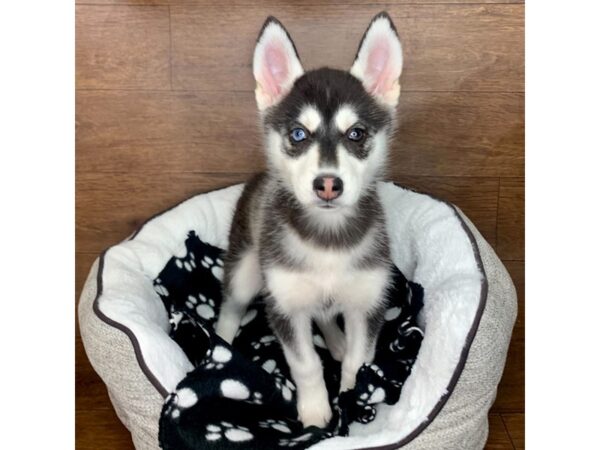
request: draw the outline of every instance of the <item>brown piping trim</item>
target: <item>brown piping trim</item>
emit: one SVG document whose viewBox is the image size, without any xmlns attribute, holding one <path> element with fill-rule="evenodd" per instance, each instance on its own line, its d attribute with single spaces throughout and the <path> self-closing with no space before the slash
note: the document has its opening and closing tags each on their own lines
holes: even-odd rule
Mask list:
<svg viewBox="0 0 600 450">
<path fill-rule="evenodd" d="M 109 325 L 122 331 L 128 336 L 132 343 L 137 361 L 143 373 L 157 390 L 163 398 L 167 398 L 168 392 L 162 385 L 146 364 L 142 354 L 140 344 L 132 330 L 126 326 L 107 317 L 99 308 L 98 301 L 102 293 L 103 283 L 102 275 L 104 266 L 104 260 L 107 249 L 100 255 L 97 279 L 97 294 L 93 303 L 93 311 L 100 319 Z"/>
<path fill-rule="evenodd" d="M 446 389 L 446 393 L 441 397 L 423 422 L 414 430 L 399 442 L 382 446 L 363 448 L 359 450 L 390 450 L 400 448 L 413 440 L 426 429 L 439 413 L 453 392 L 463 370 L 472 344 L 477 331 L 487 302 L 488 286 L 488 281 L 481 258 L 479 248 L 473 235 L 454 205 L 429 194 L 413 191 L 425 195 L 450 207 L 460 222 L 472 245 L 475 257 L 482 276 L 480 299 L 475 319 L 467 336 L 467 340 L 462 350 L 458 364 Z M 97 294 L 93 304 L 93 310 L 99 318 L 108 324 L 124 332 L 132 342 L 138 364 L 151 383 L 163 397 L 167 397 L 168 393 L 147 366 L 143 358 L 138 340 L 132 331 L 127 327 L 105 316 L 98 307 L 98 303 L 102 290 L 102 274 L 104 266 L 104 257 L 109 248 L 102 253 L 100 257 L 97 279 Z M 222 188 L 194 195 L 159 213 L 146 220 L 128 240 L 133 240 L 148 222 L 173 209 L 197 195 L 213 192 Z M 413 190 L 396 183 L 394 185 L 403 189 Z"/>
</svg>

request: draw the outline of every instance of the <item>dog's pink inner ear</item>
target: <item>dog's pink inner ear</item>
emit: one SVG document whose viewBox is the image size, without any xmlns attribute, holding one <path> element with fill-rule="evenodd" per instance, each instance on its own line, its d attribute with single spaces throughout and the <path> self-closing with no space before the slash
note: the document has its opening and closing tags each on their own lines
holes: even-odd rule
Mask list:
<svg viewBox="0 0 600 450">
<path fill-rule="evenodd" d="M 285 50 L 281 44 L 277 43 L 269 43 L 264 54 L 264 66 L 262 71 L 262 75 L 264 83 L 263 87 L 271 97 L 278 97 L 282 91 L 282 87 L 286 82 L 289 74 L 288 63 Z"/>
<path fill-rule="evenodd" d="M 389 62 L 390 58 L 390 45 L 385 36 L 379 36 L 377 41 L 373 42 L 367 60 L 365 77 L 367 84 L 366 89 L 372 94 L 383 94 L 390 89 L 394 81 L 394 75 L 392 72 L 392 66 Z"/>
</svg>

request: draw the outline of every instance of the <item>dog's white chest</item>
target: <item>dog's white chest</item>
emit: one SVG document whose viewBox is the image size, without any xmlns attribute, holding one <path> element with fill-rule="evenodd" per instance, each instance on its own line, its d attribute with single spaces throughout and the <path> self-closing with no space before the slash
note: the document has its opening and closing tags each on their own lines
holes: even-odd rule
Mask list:
<svg viewBox="0 0 600 450">
<path fill-rule="evenodd" d="M 368 236 L 361 244 L 351 249 L 341 249 L 337 250 L 317 248 L 300 240 L 297 236 L 291 234 L 287 239 L 288 251 L 298 263 L 298 268 L 290 268 L 286 266 L 274 266 L 266 269 L 264 274 L 267 287 L 283 312 L 291 314 L 299 310 L 308 310 L 315 312 L 327 307 L 339 311 L 349 308 L 370 309 L 379 299 L 388 282 L 389 272 L 382 268 L 365 269 L 356 267 L 356 263 L 372 246 L 372 237 Z"/>
</svg>

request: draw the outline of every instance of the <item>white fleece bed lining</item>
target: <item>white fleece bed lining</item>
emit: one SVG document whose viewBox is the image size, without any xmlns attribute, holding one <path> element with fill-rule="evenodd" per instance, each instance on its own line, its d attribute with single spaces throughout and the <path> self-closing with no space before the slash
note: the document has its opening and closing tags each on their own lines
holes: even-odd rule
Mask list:
<svg viewBox="0 0 600 450">
<path fill-rule="evenodd" d="M 487 295 L 487 281 L 474 237 L 454 207 L 444 202 L 389 183 L 381 183 L 379 187 L 390 234 L 392 259 L 406 277 L 422 285 L 425 290 L 425 305 L 421 314 L 421 320 L 426 332 L 413 372 L 406 381 L 398 404 L 379 406 L 376 420 L 366 425 L 352 424 L 349 437 L 336 437 L 321 442 L 312 447 L 316 449 L 360 448 L 378 449 L 396 448 L 409 442 L 421 433 L 440 411 L 450 395 L 463 369 L 484 308 Z M 203 241 L 225 249 L 233 210 L 242 189 L 242 184 L 195 196 L 150 219 L 126 241 L 107 250 L 101 257 L 98 272 L 98 289 L 93 310 L 100 319 L 126 333 L 131 340 L 141 369 L 162 396 L 166 396 L 193 367 L 179 346 L 168 336 L 169 326 L 167 314 L 151 283 L 172 256 L 183 256 L 185 252 L 185 235 L 193 229 Z"/>
</svg>

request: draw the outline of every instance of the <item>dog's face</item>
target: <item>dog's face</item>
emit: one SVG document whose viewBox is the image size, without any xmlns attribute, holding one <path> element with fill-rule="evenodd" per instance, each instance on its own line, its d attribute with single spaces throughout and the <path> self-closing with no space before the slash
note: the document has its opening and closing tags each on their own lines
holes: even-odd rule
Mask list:
<svg viewBox="0 0 600 450">
<path fill-rule="evenodd" d="M 275 18 L 269 18 L 260 34 L 254 56 L 254 74 L 257 84 L 255 93 L 265 132 L 269 165 L 286 187 L 293 193 L 301 204 L 315 211 L 344 211 L 355 205 L 363 193 L 372 188 L 384 169 L 386 158 L 388 137 L 392 131 L 395 109 L 400 91 L 399 78 L 402 67 L 402 54 L 400 42 L 389 16 L 383 13 L 376 16 L 367 29 L 350 72 L 325 68 L 304 73 L 292 41 L 285 29 Z"/>
</svg>

